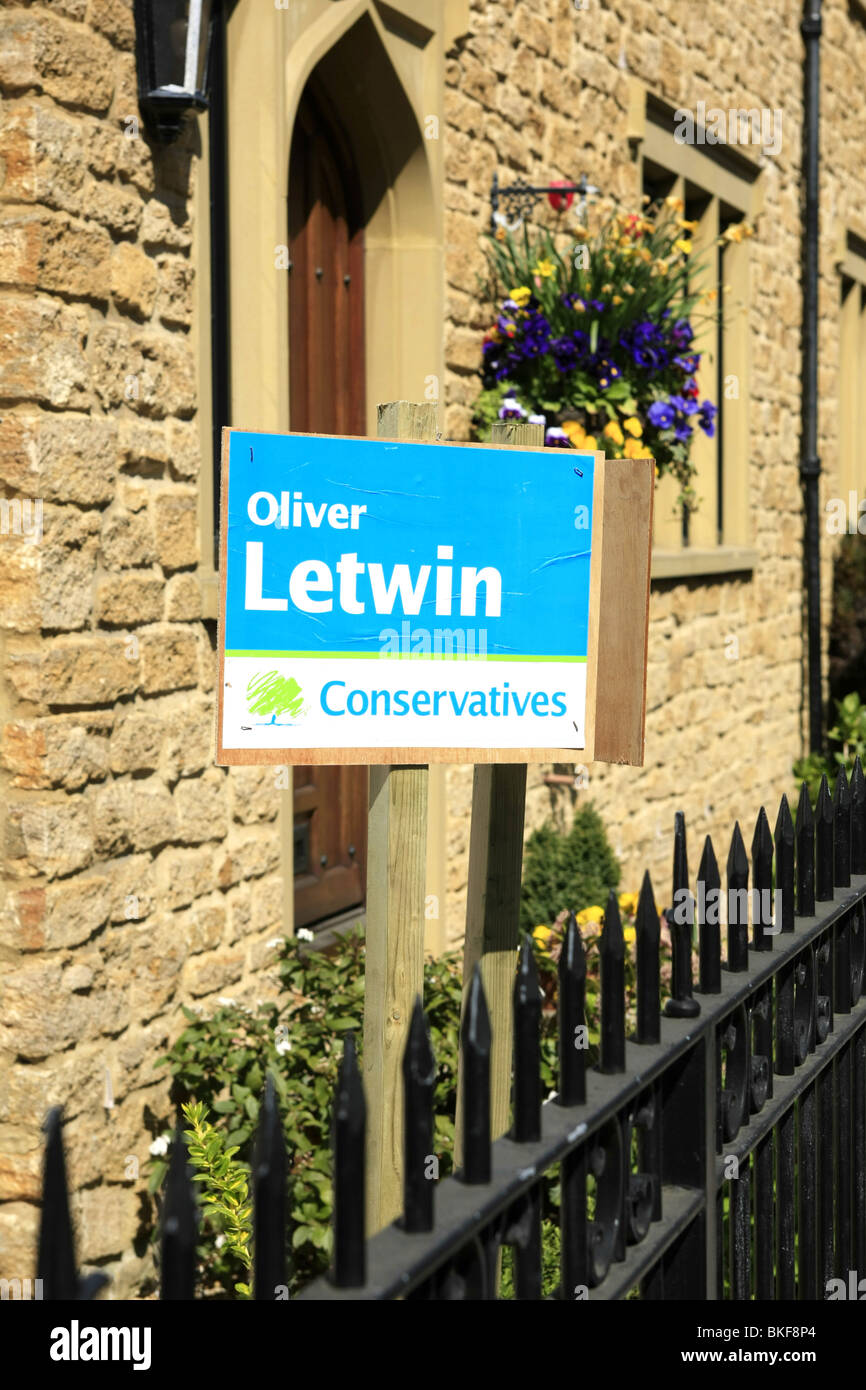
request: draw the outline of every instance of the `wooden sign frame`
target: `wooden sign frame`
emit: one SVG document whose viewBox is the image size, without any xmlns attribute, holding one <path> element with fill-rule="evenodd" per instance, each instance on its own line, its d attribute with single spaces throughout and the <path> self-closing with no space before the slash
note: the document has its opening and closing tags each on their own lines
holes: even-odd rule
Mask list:
<svg viewBox="0 0 866 1390">
<path fill-rule="evenodd" d="M 223 428 L 219 551 L 220 557 L 216 723 L 216 765 L 342 765 L 499 764 L 601 761 L 642 766 L 645 746 L 646 681 L 654 476 L 652 459 L 607 459 L 601 451 L 595 452 L 587 662 L 585 741 L 584 748 L 295 748 L 278 750 L 228 749 L 222 745 L 229 465 L 230 434 L 263 432 Z M 449 443 L 451 448 L 488 449 L 488 444 Z M 525 452 L 537 452 L 550 461 L 550 449 L 527 448 Z M 422 447 L 433 441 L 415 441 Z M 315 435 L 337 439 L 343 436 Z"/>
</svg>

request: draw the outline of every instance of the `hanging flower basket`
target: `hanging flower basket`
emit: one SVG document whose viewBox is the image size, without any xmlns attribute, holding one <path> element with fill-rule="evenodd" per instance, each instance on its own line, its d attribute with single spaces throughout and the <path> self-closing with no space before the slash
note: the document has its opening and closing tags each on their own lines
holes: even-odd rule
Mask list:
<svg viewBox="0 0 866 1390">
<path fill-rule="evenodd" d="M 484 337 L 482 375 L 485 386 L 475 411 L 482 432 L 493 417 L 544 420 L 548 446 L 603 450 L 608 457 L 652 457 L 658 475 L 671 474 L 680 482 L 680 500 L 693 509 L 691 446 L 696 429 L 713 436 L 717 406 L 701 395 L 696 378 L 702 355 L 694 350 L 695 322 L 718 319 L 711 306 L 717 292 L 701 289 L 702 257 L 694 254 L 691 236 L 697 225 L 683 218 L 683 202 L 670 198 L 638 214 L 615 211 L 606 218 L 593 239 L 562 253 L 553 234 L 542 228 L 513 235 L 500 228 L 489 240 L 491 298 L 500 303 L 496 321 Z M 753 233 L 746 223 L 729 228 L 723 240 L 738 240 Z"/>
</svg>

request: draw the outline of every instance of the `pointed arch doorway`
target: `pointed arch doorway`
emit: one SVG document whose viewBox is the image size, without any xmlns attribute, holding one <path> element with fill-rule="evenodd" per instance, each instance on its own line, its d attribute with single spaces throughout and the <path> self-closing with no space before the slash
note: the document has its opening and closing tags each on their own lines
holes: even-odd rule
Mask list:
<svg viewBox="0 0 866 1390">
<path fill-rule="evenodd" d="M 346 138 L 327 113 L 327 105 L 310 81 L 300 102 L 293 132 L 289 172 L 289 364 L 290 426 L 293 431 L 330 434 L 364 434 L 366 421 L 364 318 L 364 228 L 360 189 Z M 298 766 L 294 770 L 294 910 L 296 927 L 322 924 L 364 905 L 367 820 L 367 769 L 363 767 Z"/>
</svg>

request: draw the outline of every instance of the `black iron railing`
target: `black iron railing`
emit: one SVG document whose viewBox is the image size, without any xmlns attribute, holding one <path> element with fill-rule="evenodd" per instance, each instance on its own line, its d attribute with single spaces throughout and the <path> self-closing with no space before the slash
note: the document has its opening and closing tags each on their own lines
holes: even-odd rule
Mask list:
<svg viewBox="0 0 866 1390">
<path fill-rule="evenodd" d="M 783 796 L 773 835 L 762 807 L 751 844 L 752 940 L 748 940 L 750 863 L 738 824 L 730 841 L 724 897 L 711 839 L 705 840 L 694 895 L 689 882 L 684 819 L 676 816 L 671 932 L 673 953 L 671 998 L 660 1008 L 660 929 L 649 875 L 643 879 L 636 922 L 637 1020 L 634 1038 L 626 1038 L 625 945 L 617 900 L 610 894 L 600 944 L 600 1040 L 598 1065 L 588 1066 L 584 1024 L 585 956 L 577 923 L 570 919 L 559 964 L 559 1093 L 543 1104 L 539 1068 L 540 1001 L 531 944 L 520 951 L 514 994 L 513 1124 L 509 1135 L 490 1143 L 490 1025 L 479 973 L 472 979 L 462 1024 L 464 1152 L 462 1172 L 439 1183 L 432 1179 L 434 1061 L 420 1000 L 413 1014 L 403 1066 L 405 1094 L 404 1217 L 369 1240 L 364 1237 L 365 1100 L 352 1039 L 347 1038 L 334 1104 L 334 1249 L 331 1273 L 302 1290 L 301 1299 L 495 1299 L 500 1247 L 514 1248 L 514 1291 L 521 1300 L 542 1298 L 542 1197 L 547 1174 L 560 1172 L 560 1298 L 728 1299 L 823 1299 L 830 1279 L 866 1274 L 866 784 L 858 759 L 850 786 L 841 769 L 832 799 L 825 778 L 813 813 L 804 785 L 794 825 Z M 253 1165 L 255 1298 L 286 1296 L 286 1156 L 273 1085 L 268 1082 Z M 45 1297 L 69 1297 L 75 1277 L 58 1112 L 49 1119 L 39 1269 Z M 182 1142 L 177 1143 L 166 1183 L 161 1267 L 163 1299 L 193 1298 L 197 1215 Z M 699 990 L 693 992 L 691 943 L 697 933 Z M 720 957 L 726 915 L 726 962 Z"/>
</svg>

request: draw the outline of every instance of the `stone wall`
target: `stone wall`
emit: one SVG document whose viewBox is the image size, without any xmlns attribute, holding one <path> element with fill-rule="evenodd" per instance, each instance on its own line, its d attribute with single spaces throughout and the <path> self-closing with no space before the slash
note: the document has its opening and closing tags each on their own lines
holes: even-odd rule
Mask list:
<svg viewBox="0 0 866 1390">
<path fill-rule="evenodd" d="M 546 786 L 540 766 L 529 770 L 527 831 L 550 815 L 567 827 L 579 797 L 597 803 L 623 864 L 623 888 L 635 890 L 649 867 L 660 902 L 670 897 L 673 811 L 685 811 L 694 871 L 708 832 L 722 861 L 737 818 L 749 844 L 758 808 L 764 801 L 773 824 L 781 793 L 792 789 L 791 761 L 801 753 L 805 736 L 801 489 L 799 484 L 802 45 L 798 12 L 781 3 L 760 7 L 720 0 L 703 3 L 588 0 L 581 8 L 555 0 L 525 6 L 514 0 L 475 0 L 470 34 L 453 48 L 446 66 L 447 433 L 465 439 L 477 386 L 478 341 L 490 321 L 479 302 L 476 280 L 485 267 L 479 236 L 489 220 L 489 189 L 494 170 L 540 184 L 581 174 L 624 204 L 639 204 L 639 174 L 626 135 L 630 76 L 677 107 L 769 108 L 783 111 L 782 151 L 765 161 L 765 202 L 752 252 L 751 393 L 738 407 L 748 409 L 751 440 L 748 481 L 753 544 L 761 556 L 753 575 L 653 582 L 650 613 L 646 763 L 642 769 L 589 766 L 586 790 Z M 838 495 L 839 289 L 836 253 L 840 228 L 866 231 L 866 200 L 860 143 L 866 100 L 859 76 L 866 62 L 866 14 L 842 0 L 828 0 L 822 45 L 822 200 L 819 450 L 823 459 L 822 499 Z M 463 918 L 467 869 L 466 811 L 471 803 L 471 769 L 449 769 L 448 932 L 457 941 Z M 832 538 L 823 533 L 822 591 L 825 626 L 830 617 Z"/>
<path fill-rule="evenodd" d="M 192 127 L 175 146 L 155 150 L 134 130 L 137 111 L 132 0 L 55 0 L 0 9 L 0 478 L 5 496 L 42 502 L 42 541 L 8 531 L 0 537 L 0 652 L 4 681 L 0 713 L 5 890 L 0 928 L 0 1259 L 4 1275 L 30 1274 L 41 1161 L 40 1121 L 49 1105 L 63 1103 L 81 1259 L 115 1260 L 113 1291 L 123 1296 L 143 1263 L 132 1251 L 143 1213 L 151 1117 L 165 1113 L 167 1085 L 153 1063 L 182 1024 L 178 1003 L 267 994 L 268 941 L 281 929 L 282 909 L 277 787 L 272 769 L 221 770 L 213 765 L 215 626 L 200 621 L 198 489 L 200 458 L 192 288 L 195 269 L 191 200 L 199 137 Z"/>
</svg>

